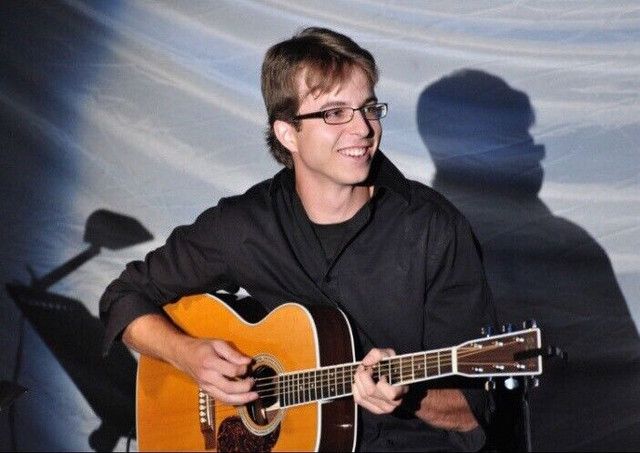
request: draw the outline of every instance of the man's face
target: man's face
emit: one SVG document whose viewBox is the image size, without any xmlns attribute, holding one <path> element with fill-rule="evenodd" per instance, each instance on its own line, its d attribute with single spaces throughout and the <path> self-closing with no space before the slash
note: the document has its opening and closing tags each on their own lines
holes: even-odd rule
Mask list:
<svg viewBox="0 0 640 453">
<path fill-rule="evenodd" d="M 350 186 L 363 182 L 368 176 L 372 159 L 379 145 L 382 131 L 380 120 L 366 120 L 361 111 L 356 111 L 351 122 L 335 125 L 326 124 L 322 118 L 301 120 L 301 127 L 299 131 L 293 131 L 294 145 L 290 147 L 293 157 L 297 185 L 304 184 L 316 190 L 333 187 Z M 362 70 L 357 67 L 351 71 L 351 76 L 327 93 L 310 93 L 302 73 L 298 78 L 298 92 L 304 94 L 298 113 L 300 115 L 340 107 L 348 107 L 357 108 L 377 102 L 373 89 Z"/>
</svg>

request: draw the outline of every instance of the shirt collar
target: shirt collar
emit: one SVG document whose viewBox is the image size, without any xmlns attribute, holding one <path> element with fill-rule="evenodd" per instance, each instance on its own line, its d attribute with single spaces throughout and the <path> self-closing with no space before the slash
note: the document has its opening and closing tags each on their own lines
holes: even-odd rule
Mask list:
<svg viewBox="0 0 640 453">
<path fill-rule="evenodd" d="M 379 188 L 383 187 L 392 191 L 400 195 L 408 204 L 410 200 L 410 191 L 409 182 L 394 164 L 382 153 L 379 149 L 374 158 L 367 184 L 372 184 L 377 192 Z M 285 168 L 275 175 L 270 185 L 269 192 L 272 197 L 280 186 L 287 191 L 291 192 L 295 190 L 295 175 L 292 169 Z"/>
</svg>

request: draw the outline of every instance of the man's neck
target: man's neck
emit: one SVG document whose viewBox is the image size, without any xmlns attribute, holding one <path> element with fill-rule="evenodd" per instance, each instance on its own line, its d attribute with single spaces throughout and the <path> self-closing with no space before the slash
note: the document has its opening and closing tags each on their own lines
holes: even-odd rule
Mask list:
<svg viewBox="0 0 640 453">
<path fill-rule="evenodd" d="M 327 188 L 323 190 L 315 190 L 300 184 L 296 183 L 296 190 L 300 198 L 307 215 L 312 222 L 318 224 L 334 224 L 343 222 L 350 219 L 366 204 L 373 194 L 373 186 L 347 186 Z"/>
</svg>

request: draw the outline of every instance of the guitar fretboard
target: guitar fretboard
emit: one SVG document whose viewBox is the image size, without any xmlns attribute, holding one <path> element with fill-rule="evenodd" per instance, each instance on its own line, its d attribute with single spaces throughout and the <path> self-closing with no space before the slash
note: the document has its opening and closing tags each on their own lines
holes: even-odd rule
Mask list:
<svg viewBox="0 0 640 453">
<path fill-rule="evenodd" d="M 277 392 L 279 399 L 280 407 L 287 407 L 316 401 L 329 400 L 352 394 L 352 381 L 359 363 L 331 366 L 279 375 L 277 379 Z M 390 384 L 404 385 L 454 373 L 452 361 L 453 349 L 444 349 L 439 351 L 423 352 L 395 357 L 381 361 L 374 367 L 373 374 L 375 380 L 385 376 Z"/>
</svg>

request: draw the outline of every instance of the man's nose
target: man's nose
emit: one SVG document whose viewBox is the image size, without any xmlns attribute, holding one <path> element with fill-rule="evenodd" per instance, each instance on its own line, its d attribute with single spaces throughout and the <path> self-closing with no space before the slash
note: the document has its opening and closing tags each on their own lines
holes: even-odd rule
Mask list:
<svg viewBox="0 0 640 453">
<path fill-rule="evenodd" d="M 373 130 L 371 126 L 370 121 L 365 116 L 363 110 L 354 111 L 354 115 L 350 122 L 349 121 L 349 125 L 353 132 L 363 136 L 367 136 L 371 134 Z"/>
</svg>

